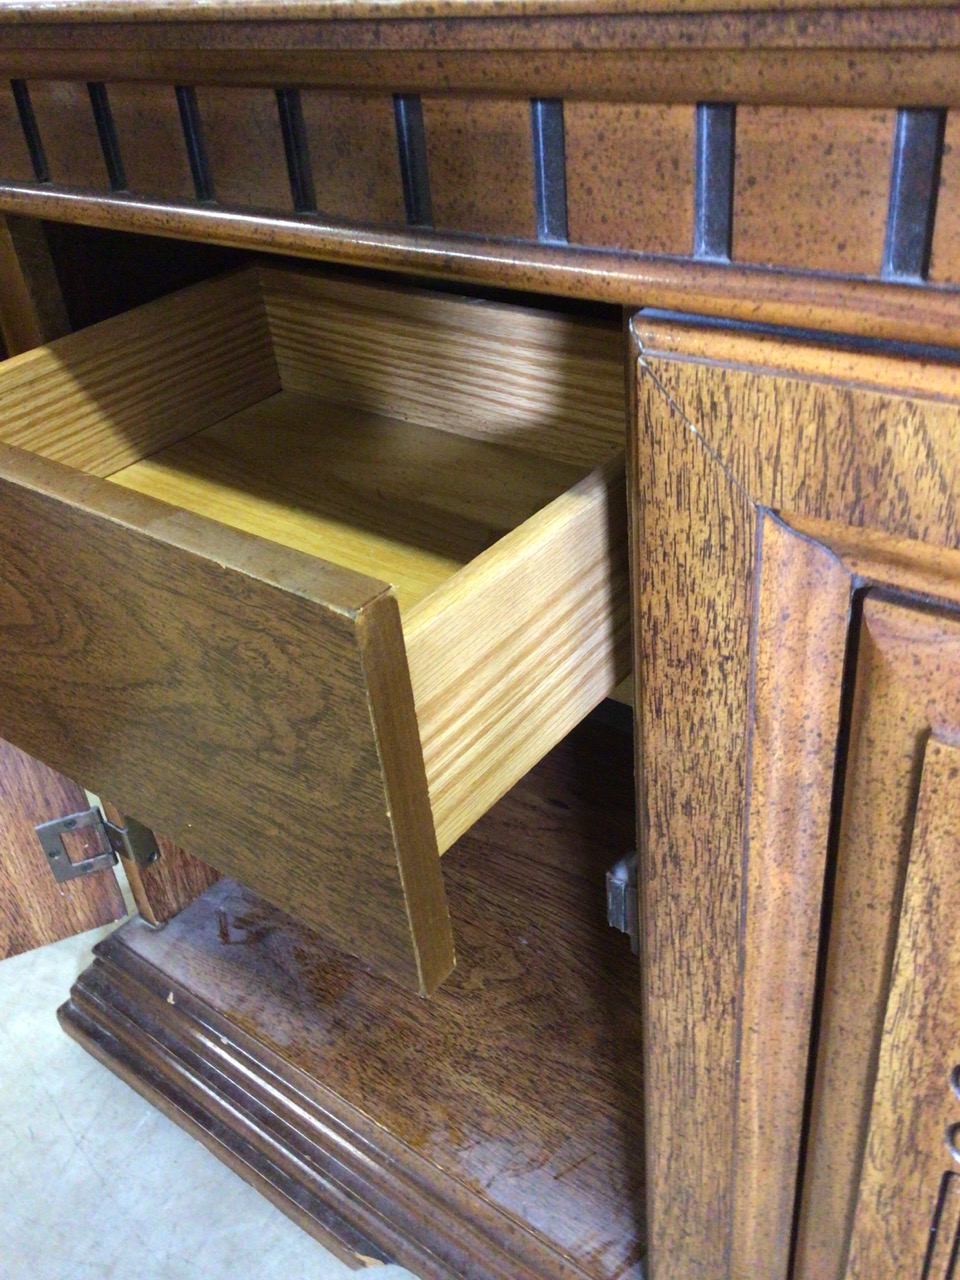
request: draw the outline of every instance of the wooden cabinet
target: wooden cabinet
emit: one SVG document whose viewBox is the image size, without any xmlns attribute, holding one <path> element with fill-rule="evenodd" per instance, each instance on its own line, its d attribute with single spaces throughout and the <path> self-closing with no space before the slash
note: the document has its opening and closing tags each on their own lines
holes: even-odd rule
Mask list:
<svg viewBox="0 0 960 1280">
<path fill-rule="evenodd" d="M 623 530 L 612 471 L 594 472 L 628 438 L 638 724 L 644 1081 L 634 1071 L 635 1038 L 599 1074 L 629 1081 L 623 1160 L 611 1159 L 619 1245 L 571 1252 L 566 1208 L 543 1250 L 526 1251 L 538 1152 L 563 1150 L 585 1065 L 564 1072 L 522 1174 L 491 1216 L 489 1187 L 509 1184 L 509 1106 L 470 1110 L 475 1080 L 456 1054 L 454 1017 L 439 1059 L 464 1084 L 449 1097 L 483 1122 L 452 1132 L 435 1205 L 456 1202 L 436 1245 L 406 1253 L 434 1275 L 618 1277 L 641 1256 L 651 1280 L 829 1280 L 878 1267 L 867 1202 L 901 1233 L 883 1257 L 909 1271 L 937 1211 L 933 1276 L 956 1227 L 957 1187 L 947 1148 L 920 1133 L 950 1123 L 949 1060 L 899 1066 L 910 1018 L 941 1017 L 935 989 L 916 1013 L 900 975 L 925 955 L 914 917 L 947 837 L 914 838 L 954 747 L 944 702 L 918 691 L 925 664 L 880 648 L 883 615 L 950 619 L 960 530 L 958 441 L 960 17 L 951 3 L 740 2 L 425 0 L 198 5 L 25 3 L 0 21 L 0 211 L 82 225 L 337 262 L 352 274 L 326 287 L 323 325 L 305 321 L 320 285 L 258 291 L 233 278 L 234 305 L 212 313 L 219 354 L 205 363 L 211 325 L 140 337 L 166 348 L 141 386 L 122 343 L 68 390 L 90 417 L 119 415 L 113 441 L 128 449 L 101 470 L 82 433 L 57 440 L 77 457 L 3 457 L 11 512 L 6 546 L 28 570 L 34 546 L 61 567 L 87 534 L 135 586 L 98 583 L 100 610 L 69 587 L 99 663 L 91 686 L 126 670 L 127 730 L 153 719 L 157 741 L 117 740 L 87 717 L 105 787 L 186 842 L 203 826 L 203 853 L 415 990 L 432 986 L 452 960 L 442 879 L 457 876 L 434 856 L 482 813 L 541 865 L 529 808 L 498 798 L 605 692 L 624 665 Z M 308 1182 L 291 1129 L 304 1073 L 313 1099 L 310 1222 L 332 1201 L 387 1249 L 417 1233 L 411 1188 L 377 1182 L 398 1150 L 354 1145 L 341 1180 L 323 1107 L 345 1106 L 351 1135 L 362 1131 L 367 1081 L 333 1103 L 314 1075 L 335 1065 L 291 1034 L 300 972 L 342 972 L 298 926 L 223 884 L 178 925 L 181 953 L 132 926 L 106 951 L 64 1017 L 77 1035 L 300 1213 Z M 405 455 L 447 501 L 451 474 L 469 475 L 474 499 L 431 513 L 456 542 L 457 571 L 418 601 L 390 606 L 368 565 L 319 570 L 313 549 L 277 545 L 314 473 L 286 475 L 271 526 L 210 535 L 228 513 L 207 472 L 228 418 L 274 398 L 312 397 L 400 423 L 406 443 L 439 429 L 449 450 Z M 29 654 L 10 682 L 18 731 L 27 732 L 29 697 L 42 690 L 59 733 L 29 740 L 66 767 L 92 757 L 90 742 L 71 742 L 63 686 L 77 690 L 76 664 L 50 693 L 46 655 Z M 549 321 L 518 296 L 465 303 L 358 280 L 361 267 L 554 295 Z M 364 805 L 349 804 L 329 723 L 322 750 L 297 756 L 296 722 L 315 717 L 327 691 L 348 711 Z M 365 433 L 345 431 L 335 482 L 367 523 L 381 516 L 391 468 L 371 467 L 362 492 L 343 492 L 351 455 L 371 461 Z M 498 1026 L 499 1005 L 581 972 L 568 953 L 529 985 L 491 983 L 480 1024 Z M 130 573 L 148 544 L 168 584 L 188 561 L 216 589 L 149 595 L 158 578 Z M 230 999 L 195 977 L 215 955 L 229 974 L 237 937 L 254 953 Z M 267 493 L 282 466 L 267 448 L 218 455 Z M 474 465 L 480 443 L 537 457 L 523 483 Z M 930 1109 L 891 1139 L 884 1119 L 929 1069 Z M 462 1152 L 487 1149 L 497 1142 L 496 1175 L 460 1203 Z M 157 688 L 140 678 L 138 646 L 116 619 L 135 624 L 169 665 Z M 145 1045 L 156 1009 L 152 964 L 184 1001 L 163 1013 L 164 1051 Z M 382 1112 L 398 1128 L 410 1077 L 389 1061 Z M 535 1060 L 539 1022 L 532 1012 L 503 1061 Z M 530 509 L 482 527 L 505 493 L 537 491 Z M 599 1139 L 619 1091 L 600 1087 L 587 1131 Z M 479 1091 L 510 1099 L 507 1071 L 489 1057 Z M 287 409 L 257 420 L 273 443 L 297 434 Z M 620 315 L 635 316 L 624 413 Z M 413 481 L 390 497 L 415 524 L 424 498 Z M 499 1239 L 458 1251 L 457 1219 Z M 892 1183 L 916 1163 L 917 1213 Z M 239 900 L 241 919 L 269 915 L 269 945 L 229 913 Z M 208 1021 L 245 1048 L 224 1054 L 203 1036 Z M 64 612 L 32 591 L 35 615 L 54 623 Z M 442 1157 L 422 1126 L 413 1135 L 428 1163 Z M 621 988 L 598 975 L 592 1012 Z M 276 1068 L 285 1078 L 284 1102 L 268 1101 Z M 398 1042 L 418 1017 L 399 1003 Z M 575 806 L 565 838 L 594 819 Z M 177 656 L 191 675 L 178 702 Z M 386 997 L 361 980 L 369 1007 Z"/>
</svg>

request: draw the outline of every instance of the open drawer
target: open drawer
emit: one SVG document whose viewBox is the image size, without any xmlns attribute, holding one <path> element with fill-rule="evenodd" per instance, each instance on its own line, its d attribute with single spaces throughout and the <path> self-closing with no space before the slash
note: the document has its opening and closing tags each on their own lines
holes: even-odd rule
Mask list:
<svg viewBox="0 0 960 1280">
<path fill-rule="evenodd" d="M 603 324 L 504 305 L 334 280 L 306 271 L 254 267 L 180 293 L 0 364 L 0 734 L 111 800 L 377 968 L 429 993 L 453 967 L 454 954 L 438 856 L 629 673 L 629 631 L 624 480 L 617 454 L 623 430 L 620 334 Z"/>
</svg>

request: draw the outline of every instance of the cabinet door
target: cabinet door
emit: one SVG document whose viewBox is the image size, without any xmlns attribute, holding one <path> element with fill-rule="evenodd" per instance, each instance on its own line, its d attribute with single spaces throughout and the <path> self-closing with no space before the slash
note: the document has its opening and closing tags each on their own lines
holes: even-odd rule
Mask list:
<svg viewBox="0 0 960 1280">
<path fill-rule="evenodd" d="M 960 1093 L 960 825 L 960 727 L 960 723 L 922 734 L 917 751 L 921 771 L 910 808 L 915 806 L 892 969 L 846 1272 L 847 1280 L 948 1280 L 954 1273 L 960 1241 Z M 960 622 L 920 616 L 896 606 L 879 604 L 880 623 L 907 651 L 894 654 L 893 662 L 908 663 L 916 684 L 921 671 L 927 684 L 920 694 L 939 701 L 941 679 L 956 686 L 960 667 Z"/>
<path fill-rule="evenodd" d="M 907 666 L 923 670 L 914 632 L 932 618 L 949 631 L 960 607 L 960 384 L 954 365 L 642 316 L 634 319 L 638 432 L 632 465 L 641 813 L 639 839 L 646 1024 L 645 1088 L 651 1271 L 656 1279 L 845 1280 L 867 1170 L 864 1155 L 893 960 L 900 934 L 900 911 L 920 775 L 919 743 L 960 742 L 960 664 L 940 664 L 922 694 L 894 682 L 889 654 L 877 651 L 882 604 L 911 618 L 911 641 L 900 646 Z M 913 1275 L 915 1245 L 901 1241 L 889 1258 L 890 1276 Z M 903 1152 L 877 1175 L 895 1200 Z M 856 772 L 861 745 L 876 765 L 872 774 Z M 949 1215 L 956 1190 L 948 1179 L 943 1202 Z M 932 1070 L 947 1079 L 956 1057 Z M 929 1233 L 937 1187 L 923 1220 Z"/>
</svg>

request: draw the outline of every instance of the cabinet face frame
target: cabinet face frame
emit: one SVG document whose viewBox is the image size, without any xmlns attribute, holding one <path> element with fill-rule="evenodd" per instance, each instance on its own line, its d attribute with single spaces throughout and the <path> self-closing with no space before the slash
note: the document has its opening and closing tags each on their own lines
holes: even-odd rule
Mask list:
<svg viewBox="0 0 960 1280">
<path fill-rule="evenodd" d="M 831 838 L 852 624 L 861 593 L 873 584 L 915 598 L 951 598 L 945 583 L 960 577 L 957 543 L 960 476 L 947 446 L 960 391 L 956 368 L 640 317 L 633 320 L 638 424 L 631 469 L 639 727 L 641 899 L 645 997 L 649 1231 L 652 1273 L 660 1280 L 696 1275 L 786 1278 L 792 1254 L 827 859 Z"/>
</svg>

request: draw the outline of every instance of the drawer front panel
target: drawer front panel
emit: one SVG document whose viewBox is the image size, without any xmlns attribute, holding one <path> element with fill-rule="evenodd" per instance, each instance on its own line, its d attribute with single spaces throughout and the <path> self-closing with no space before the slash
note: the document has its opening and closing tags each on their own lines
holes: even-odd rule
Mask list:
<svg viewBox="0 0 960 1280">
<path fill-rule="evenodd" d="M 428 992 L 453 965 L 452 944 L 396 601 L 387 588 L 373 580 L 196 517 L 11 447 L 0 445 L 0 733 L 194 851 L 350 951 Z"/>
</svg>

